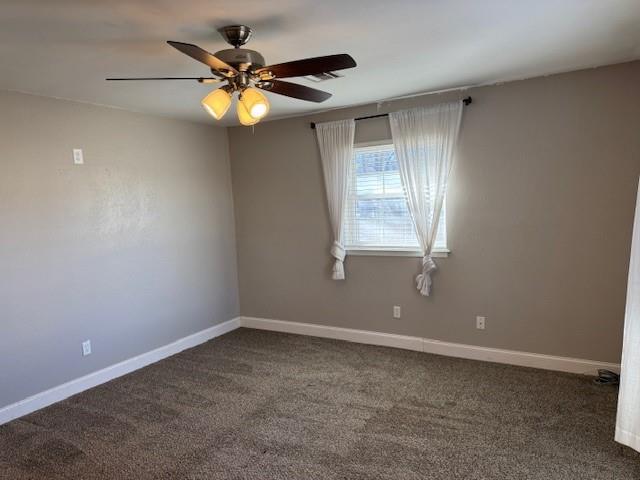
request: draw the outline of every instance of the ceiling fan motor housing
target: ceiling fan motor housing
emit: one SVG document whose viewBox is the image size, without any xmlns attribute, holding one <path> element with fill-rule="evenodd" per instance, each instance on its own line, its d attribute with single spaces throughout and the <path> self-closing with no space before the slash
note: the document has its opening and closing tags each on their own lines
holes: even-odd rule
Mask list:
<svg viewBox="0 0 640 480">
<path fill-rule="evenodd" d="M 252 50 L 240 48 L 234 48 L 232 49 L 227 49 L 219 51 L 215 53 L 216 57 L 240 71 L 251 71 L 265 66 L 265 61 L 263 57 L 259 52 Z"/>
</svg>

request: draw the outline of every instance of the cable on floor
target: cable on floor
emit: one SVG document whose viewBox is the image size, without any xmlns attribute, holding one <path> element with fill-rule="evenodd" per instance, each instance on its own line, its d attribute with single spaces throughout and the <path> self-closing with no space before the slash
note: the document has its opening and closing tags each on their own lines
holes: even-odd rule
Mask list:
<svg viewBox="0 0 640 480">
<path fill-rule="evenodd" d="M 618 385 L 620 380 L 620 375 L 614 372 L 604 369 L 598 369 L 598 377 L 593 381 L 597 384 L 602 385 Z"/>
</svg>

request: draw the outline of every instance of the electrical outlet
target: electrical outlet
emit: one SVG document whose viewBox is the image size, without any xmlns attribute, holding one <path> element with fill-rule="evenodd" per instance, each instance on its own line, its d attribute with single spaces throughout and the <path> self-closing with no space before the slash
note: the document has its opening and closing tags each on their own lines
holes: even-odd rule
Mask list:
<svg viewBox="0 0 640 480">
<path fill-rule="evenodd" d="M 83 157 L 83 153 L 82 149 L 73 149 L 73 156 L 74 164 L 78 165 L 82 165 L 84 162 Z"/>
<path fill-rule="evenodd" d="M 477 316 L 476 319 L 476 328 L 480 330 L 484 330 L 485 329 L 485 325 L 486 317 L 482 316 Z"/>
<path fill-rule="evenodd" d="M 91 345 L 91 341 L 89 340 L 82 342 L 82 350 L 83 356 L 86 356 L 91 354 L 92 352 Z"/>
<path fill-rule="evenodd" d="M 393 307 L 393 318 L 401 318 L 401 307 L 396 305 L 396 306 Z"/>
</svg>

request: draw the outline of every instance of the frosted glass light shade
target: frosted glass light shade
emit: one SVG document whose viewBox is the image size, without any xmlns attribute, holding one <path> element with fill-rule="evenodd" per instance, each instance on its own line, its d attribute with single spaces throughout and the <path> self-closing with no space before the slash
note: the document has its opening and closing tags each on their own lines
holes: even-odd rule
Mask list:
<svg viewBox="0 0 640 480">
<path fill-rule="evenodd" d="M 270 106 L 266 97 L 260 90 L 253 88 L 246 88 L 241 94 L 241 103 L 243 103 L 249 115 L 255 119 L 260 119 L 268 114 Z"/>
<path fill-rule="evenodd" d="M 220 87 L 208 94 L 201 102 L 205 110 L 217 120 L 221 119 L 226 113 L 231 105 L 232 97 L 230 93 Z"/>
<path fill-rule="evenodd" d="M 237 112 L 238 118 L 241 124 L 245 126 L 250 126 L 255 124 L 259 122 L 260 118 L 255 118 L 250 115 L 242 101 L 237 101 Z"/>
</svg>

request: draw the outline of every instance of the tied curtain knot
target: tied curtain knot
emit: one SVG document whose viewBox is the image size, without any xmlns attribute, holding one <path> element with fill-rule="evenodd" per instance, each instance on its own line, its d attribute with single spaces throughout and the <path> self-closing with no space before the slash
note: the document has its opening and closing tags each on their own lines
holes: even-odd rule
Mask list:
<svg viewBox="0 0 640 480">
<path fill-rule="evenodd" d="M 432 282 L 431 277 L 431 273 L 437 269 L 437 265 L 429 253 L 423 257 L 422 262 L 422 273 L 416 277 L 417 288 L 423 296 L 429 296 Z"/>
<path fill-rule="evenodd" d="M 344 267 L 343 263 L 346 255 L 346 251 L 343 245 L 337 241 L 334 241 L 330 251 L 331 255 L 335 258 L 335 262 L 332 271 L 332 279 L 337 280 L 344 280 L 345 278 Z"/>
</svg>

